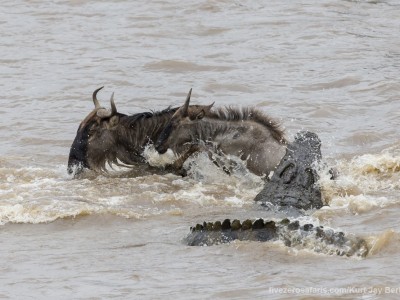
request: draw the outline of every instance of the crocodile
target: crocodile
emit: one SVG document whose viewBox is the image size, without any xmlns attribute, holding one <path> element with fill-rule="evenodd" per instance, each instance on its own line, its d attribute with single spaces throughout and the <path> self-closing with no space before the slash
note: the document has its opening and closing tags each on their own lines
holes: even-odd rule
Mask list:
<svg viewBox="0 0 400 300">
<path fill-rule="evenodd" d="M 270 206 L 270 204 L 284 208 L 291 207 L 301 210 L 307 210 L 313 208 L 318 209 L 323 206 L 322 198 L 319 184 L 318 183 L 319 176 L 316 168 L 320 163 L 322 158 L 321 151 L 321 142 L 317 134 L 309 131 L 301 131 L 296 134 L 294 141 L 287 146 L 286 153 L 279 163 L 270 179 L 265 184 L 263 189 L 255 198 L 255 202 L 260 202 L 265 206 Z"/>
<path fill-rule="evenodd" d="M 276 220 L 272 218 L 267 220 L 261 219 L 240 221 L 236 219 L 232 221 L 228 220 L 212 222 L 204 222 L 190 228 L 190 232 L 184 240 L 189 246 L 209 246 L 224 243 L 228 243 L 235 240 L 248 241 L 282 241 L 286 246 L 298 248 L 305 247 L 311 247 L 314 251 L 327 254 L 336 254 L 342 256 L 348 256 L 365 257 L 369 251 L 368 244 L 364 239 L 350 235 L 322 226 L 315 226 L 310 223 L 301 225 L 298 220 L 286 218 Z M 276 168 L 272 176 L 266 180 L 264 187 L 254 200 L 261 208 L 276 212 L 291 214 L 296 211 L 299 216 L 312 209 L 320 209 L 323 205 L 320 187 L 318 183 L 319 176 L 317 170 L 322 158 L 321 151 L 321 142 L 317 134 L 307 131 L 300 131 L 295 137 L 294 141 L 287 146 L 286 153 Z"/>
<path fill-rule="evenodd" d="M 208 246 L 231 242 L 235 240 L 246 241 L 258 241 L 262 242 L 271 241 L 282 241 L 285 246 L 297 248 L 311 248 L 316 252 L 330 255 L 335 254 L 348 257 L 353 256 L 363 258 L 367 256 L 369 250 L 367 242 L 363 239 L 359 237 L 345 235 L 342 231 L 337 231 L 308 223 L 301 225 L 298 220 L 290 220 L 286 218 L 280 221 L 270 220 L 265 220 L 261 218 L 253 221 L 249 219 L 242 222 L 236 219 L 231 222 L 229 218 L 222 221 L 210 222 L 205 222 L 190 228 L 190 234 L 185 238 L 185 242 L 190 246 Z"/>
</svg>

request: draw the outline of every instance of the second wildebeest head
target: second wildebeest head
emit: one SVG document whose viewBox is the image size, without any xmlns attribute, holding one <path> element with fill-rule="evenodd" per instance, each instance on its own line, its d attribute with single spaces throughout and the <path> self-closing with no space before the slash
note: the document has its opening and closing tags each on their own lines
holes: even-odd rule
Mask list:
<svg viewBox="0 0 400 300">
<path fill-rule="evenodd" d="M 245 162 L 248 169 L 256 175 L 268 175 L 276 166 L 285 153 L 286 141 L 283 131 L 278 123 L 258 109 L 253 107 L 224 107 L 211 109 L 212 104 L 194 113 L 189 105 L 190 93 L 183 106 L 179 108 L 161 134 L 156 144 L 156 149 L 161 155 L 169 149 L 177 156 L 181 157 L 188 152 L 207 152 L 211 159 L 215 154 L 224 156 L 226 161 L 229 155 L 233 155 Z"/>
<path fill-rule="evenodd" d="M 174 149 L 172 149 L 175 153 L 179 153 L 184 152 L 191 147 L 191 142 L 193 141 L 193 137 L 191 136 L 189 131 L 185 134 L 181 134 L 175 130 L 177 127 L 184 128 L 185 124 L 189 124 L 195 120 L 199 120 L 206 116 L 210 114 L 210 111 L 214 103 L 205 106 L 201 105 L 189 105 L 191 96 L 192 89 L 190 89 L 185 101 L 184 105 L 179 108 L 173 115 L 171 119 L 167 125 L 163 130 L 160 135 L 155 145 L 155 149 L 161 154 L 165 153 L 172 145 Z M 173 140 L 173 143 L 169 142 Z"/>
<path fill-rule="evenodd" d="M 110 111 L 100 106 L 99 102 L 97 99 L 97 94 L 103 87 L 100 88 L 95 90 L 92 97 L 95 107 L 93 111 L 82 121 L 79 127 L 75 138 L 71 146 L 68 163 L 68 173 L 71 174 L 73 173 L 78 174 L 85 168 L 95 170 L 103 168 L 106 160 L 115 158 L 116 136 L 113 131 L 116 129 L 123 114 L 118 113 L 112 95 L 110 100 L 111 104 L 111 109 Z"/>
</svg>

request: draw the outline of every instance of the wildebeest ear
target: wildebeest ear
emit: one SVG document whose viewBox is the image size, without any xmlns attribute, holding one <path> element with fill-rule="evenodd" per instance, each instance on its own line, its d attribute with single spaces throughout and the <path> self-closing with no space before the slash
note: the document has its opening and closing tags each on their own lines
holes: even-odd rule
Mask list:
<svg viewBox="0 0 400 300">
<path fill-rule="evenodd" d="M 115 115 L 111 117 L 109 121 L 109 125 L 111 128 L 116 126 L 119 122 L 119 116 Z"/>
<path fill-rule="evenodd" d="M 201 110 L 196 116 L 195 118 L 199 120 L 203 118 L 205 115 L 205 111 L 203 110 Z"/>
<path fill-rule="evenodd" d="M 202 119 L 206 114 L 210 112 L 211 109 L 215 102 L 214 101 L 211 105 L 207 106 L 198 113 L 195 118 L 198 119 Z"/>
</svg>

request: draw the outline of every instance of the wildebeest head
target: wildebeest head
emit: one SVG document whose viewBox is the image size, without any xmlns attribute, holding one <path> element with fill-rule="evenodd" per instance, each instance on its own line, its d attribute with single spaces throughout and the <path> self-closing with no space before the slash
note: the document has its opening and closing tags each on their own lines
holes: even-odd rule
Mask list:
<svg viewBox="0 0 400 300">
<path fill-rule="evenodd" d="M 70 174 L 75 173 L 75 175 L 81 173 L 84 168 L 95 170 L 104 168 L 105 161 L 109 160 L 110 156 L 115 156 L 115 134 L 112 133 L 117 127 L 122 114 L 118 113 L 113 98 L 114 92 L 110 98 L 111 106 L 111 111 L 101 107 L 97 98 L 97 93 L 104 87 L 102 87 L 93 91 L 93 96 L 92 96 L 95 107 L 93 111 L 82 121 L 79 127 L 75 138 L 71 146 L 68 163 L 68 173 Z"/>
<path fill-rule="evenodd" d="M 190 89 L 185 101 L 184 105 L 182 106 L 175 112 L 170 121 L 161 133 L 155 145 L 155 149 L 161 154 L 165 153 L 168 149 L 172 147 L 175 153 L 181 153 L 191 147 L 190 143 L 194 140 L 190 133 L 190 130 L 184 131 L 185 127 L 190 126 L 196 120 L 200 120 L 209 113 L 214 103 L 210 105 L 206 106 L 200 105 L 195 105 L 189 106 L 192 89 Z"/>
</svg>

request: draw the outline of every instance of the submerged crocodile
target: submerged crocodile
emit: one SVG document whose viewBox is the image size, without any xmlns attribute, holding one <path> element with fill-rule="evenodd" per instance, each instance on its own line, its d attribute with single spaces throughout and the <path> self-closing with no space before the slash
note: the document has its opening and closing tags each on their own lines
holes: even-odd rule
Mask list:
<svg viewBox="0 0 400 300">
<path fill-rule="evenodd" d="M 283 241 L 286 246 L 297 247 L 307 246 L 318 252 L 341 255 L 365 257 L 369 250 L 365 240 L 357 237 L 347 236 L 342 232 L 310 224 L 300 225 L 299 221 L 291 221 L 286 218 L 280 221 L 258 219 L 253 221 L 247 220 L 241 223 L 238 219 L 231 222 L 228 218 L 222 222 L 207 222 L 191 227 L 190 232 L 185 240 L 188 245 L 195 246 L 206 246 L 230 242 L 234 240 L 265 241 Z M 316 134 L 308 131 L 302 131 L 297 134 L 294 141 L 288 145 L 285 156 L 281 160 L 274 173 L 269 180 L 267 180 L 263 189 L 255 198 L 256 202 L 260 203 L 263 209 L 286 211 L 295 210 L 300 214 L 306 210 L 322 208 L 323 204 L 320 188 L 318 181 L 319 177 L 316 168 L 321 160 L 321 142 Z"/>
<path fill-rule="evenodd" d="M 238 220 L 231 221 L 227 219 L 222 222 L 218 221 L 199 224 L 191 228 L 191 232 L 186 238 L 186 243 L 191 246 L 208 246 L 217 244 L 226 243 L 236 240 L 247 241 L 282 241 L 286 246 L 298 248 L 308 247 L 319 253 L 332 254 L 336 254 L 342 256 L 350 256 L 365 257 L 368 253 L 368 246 L 365 240 L 361 238 L 350 236 L 346 236 L 343 232 L 325 228 L 321 226 L 316 227 L 312 224 L 308 224 L 300 225 L 299 221 L 292 221 L 285 219 L 278 221 L 258 219 L 254 221 L 246 220 L 242 223 Z"/>
</svg>

